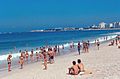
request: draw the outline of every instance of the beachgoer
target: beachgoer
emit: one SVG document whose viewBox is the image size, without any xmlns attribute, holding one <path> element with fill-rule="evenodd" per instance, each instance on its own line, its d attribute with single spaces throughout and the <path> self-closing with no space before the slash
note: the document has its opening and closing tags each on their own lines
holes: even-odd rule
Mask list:
<svg viewBox="0 0 120 79">
<path fill-rule="evenodd" d="M 80 51 L 81 47 L 80 42 L 78 42 L 78 52 L 80 56 Z"/>
<path fill-rule="evenodd" d="M 7 58 L 8 66 L 8 72 L 11 71 L 11 61 L 12 55 L 10 53 Z"/>
<path fill-rule="evenodd" d="M 97 46 L 99 51 L 99 49 L 100 43 L 98 39 L 97 41 Z"/>
<path fill-rule="evenodd" d="M 37 62 L 39 58 L 39 55 L 37 51 L 36 53 L 36 58 Z"/>
<path fill-rule="evenodd" d="M 89 52 L 89 49 L 90 45 L 89 41 L 86 43 L 87 47 L 87 52 Z"/>
<path fill-rule="evenodd" d="M 25 55 L 26 57 L 26 61 L 28 64 L 28 59 L 29 55 L 27 50 Z"/>
<path fill-rule="evenodd" d="M 32 63 L 34 59 L 33 58 L 33 48 L 31 51 L 30 58 L 30 59 Z"/>
<path fill-rule="evenodd" d="M 77 65 L 79 69 L 79 72 L 84 72 L 85 71 L 84 68 L 83 62 L 82 64 L 80 59 L 78 59 L 77 62 L 78 64 Z"/>
<path fill-rule="evenodd" d="M 44 66 L 45 66 L 44 70 L 47 70 L 47 55 L 46 50 L 43 51 L 44 61 Z"/>
<path fill-rule="evenodd" d="M 19 61 L 21 68 L 19 69 L 23 69 L 24 59 L 23 53 L 20 54 L 22 55 L 18 58 L 21 59 Z"/>
<path fill-rule="evenodd" d="M 53 64 L 54 62 L 54 52 L 52 51 L 52 47 L 48 52 L 50 64 Z"/>
<path fill-rule="evenodd" d="M 118 41 L 116 37 L 115 41 L 116 43 L 116 47 L 118 45 Z"/>
<path fill-rule="evenodd" d="M 83 41 L 82 40 L 83 48 L 83 52 L 86 52 L 85 46 L 85 42 Z"/>
<path fill-rule="evenodd" d="M 74 75 L 78 75 L 79 74 L 79 70 L 78 66 L 77 66 L 75 61 L 72 62 L 73 66 L 71 68 L 67 68 L 69 69 L 69 74 Z"/>
<path fill-rule="evenodd" d="M 64 45 L 62 45 L 62 49 L 64 49 Z"/>
<path fill-rule="evenodd" d="M 95 40 L 94 44 L 96 47 L 97 43 L 97 40 Z"/>
<path fill-rule="evenodd" d="M 60 55 L 60 49 L 58 44 L 58 52 Z"/>
</svg>

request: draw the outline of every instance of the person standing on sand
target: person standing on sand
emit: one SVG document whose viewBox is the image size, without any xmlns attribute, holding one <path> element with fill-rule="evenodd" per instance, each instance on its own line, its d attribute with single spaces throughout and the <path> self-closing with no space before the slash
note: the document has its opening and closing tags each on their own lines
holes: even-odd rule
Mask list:
<svg viewBox="0 0 120 79">
<path fill-rule="evenodd" d="M 31 62 L 33 62 L 33 48 L 31 51 L 30 58 Z"/>
<path fill-rule="evenodd" d="M 37 63 L 39 59 L 39 55 L 37 51 L 36 53 L 36 57 Z"/>
<path fill-rule="evenodd" d="M 98 39 L 97 41 L 97 47 L 99 51 L 99 49 L 100 43 Z"/>
<path fill-rule="evenodd" d="M 118 41 L 116 37 L 115 41 L 116 43 L 116 47 L 118 45 Z"/>
<path fill-rule="evenodd" d="M 10 53 L 7 58 L 8 66 L 8 72 L 11 71 L 11 61 L 12 55 Z"/>
<path fill-rule="evenodd" d="M 26 55 L 25 53 L 26 61 L 28 64 L 28 59 L 29 55 L 27 49 L 26 51 Z"/>
<path fill-rule="evenodd" d="M 47 55 L 46 50 L 43 50 L 43 54 L 44 60 L 44 66 L 45 66 L 44 70 L 47 70 Z"/>
<path fill-rule="evenodd" d="M 49 59 L 50 64 L 53 64 L 54 62 L 54 53 L 51 47 L 48 51 Z"/>
<path fill-rule="evenodd" d="M 58 44 L 58 52 L 60 55 L 60 49 Z"/>
<path fill-rule="evenodd" d="M 64 45 L 62 43 L 62 49 L 64 49 Z"/>
<path fill-rule="evenodd" d="M 97 43 L 95 39 L 94 45 L 95 45 L 96 47 Z"/>
<path fill-rule="evenodd" d="M 19 61 L 21 68 L 19 69 L 23 69 L 24 59 L 23 53 L 20 54 L 22 55 L 18 58 L 21 59 Z"/>
<path fill-rule="evenodd" d="M 80 42 L 78 42 L 78 52 L 80 56 L 80 51 L 81 47 Z"/>
</svg>

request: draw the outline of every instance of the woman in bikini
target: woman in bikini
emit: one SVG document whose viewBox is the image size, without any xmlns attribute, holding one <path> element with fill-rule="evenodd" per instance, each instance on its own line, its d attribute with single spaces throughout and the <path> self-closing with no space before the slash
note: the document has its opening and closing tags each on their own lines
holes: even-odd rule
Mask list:
<svg viewBox="0 0 120 79">
<path fill-rule="evenodd" d="M 47 70 L 47 54 L 45 49 L 43 52 L 44 62 L 44 66 L 45 66 L 44 70 Z"/>
<path fill-rule="evenodd" d="M 38 52 L 36 52 L 36 59 L 38 63 L 39 56 Z"/>
<path fill-rule="evenodd" d="M 12 55 L 10 53 L 7 58 L 8 66 L 8 72 L 11 71 L 11 61 Z"/>
<path fill-rule="evenodd" d="M 33 62 L 33 48 L 31 51 L 30 58 L 31 62 Z"/>
<path fill-rule="evenodd" d="M 29 55 L 27 50 L 25 55 L 26 59 L 27 64 L 28 63 L 28 59 Z"/>
<path fill-rule="evenodd" d="M 24 57 L 22 53 L 21 54 L 20 58 L 19 56 L 20 61 L 19 61 L 21 68 L 19 69 L 23 69 L 24 59 Z"/>
</svg>

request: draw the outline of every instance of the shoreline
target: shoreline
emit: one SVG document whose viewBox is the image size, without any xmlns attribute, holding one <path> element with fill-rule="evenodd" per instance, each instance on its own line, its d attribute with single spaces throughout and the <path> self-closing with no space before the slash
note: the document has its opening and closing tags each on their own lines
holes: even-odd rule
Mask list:
<svg viewBox="0 0 120 79">
<path fill-rule="evenodd" d="M 19 66 L 18 62 L 20 54 L 19 52 L 19 55 L 15 58 L 12 59 L 13 63 L 12 61 L 13 64 L 12 65 L 13 69 L 16 68 L 20 67 Z M 5 60 L 3 60 L 1 64 L 0 71 L 4 71 L 7 70 L 7 61 Z M 71 52 L 69 46 L 67 48 L 66 46 L 64 50 L 61 49 L 63 48 L 60 48 L 60 51 L 62 51 L 61 55 L 58 55 L 57 57 L 62 55 L 69 54 L 66 52 Z M 100 41 L 102 45 L 102 43 L 105 43 L 111 40 L 116 39 L 112 37 L 111 39 L 111 37 L 107 40 Z M 30 58 L 29 57 L 29 61 L 28 65 L 34 63 L 36 62 L 30 62 Z M 78 50 L 77 49 L 76 46 L 78 45 L 75 45 L 75 49 L 73 50 L 74 52 Z M 36 50 L 34 50 L 34 57 L 35 59 L 35 54 Z M 93 45 L 92 40 L 90 44 L 92 45 L 92 43 Z M 40 61 L 42 60 L 40 59 L 39 59 Z M 30 50 L 29 53 L 30 55 Z M 103 40 L 103 37 L 102 38 Z M 101 38 L 100 37 L 100 39 L 101 39 Z M 75 44 L 75 43 L 74 42 L 74 44 Z M 76 44 L 77 44 L 77 43 L 76 42 Z M 53 46 L 52 45 L 52 47 L 53 47 Z M 17 54 L 17 53 L 16 52 L 16 54 Z"/>
<path fill-rule="evenodd" d="M 69 54 L 64 54 L 66 55 L 59 56 L 55 58 L 55 63 L 53 64 L 48 64 L 48 70 L 43 70 L 43 66 L 42 62 L 38 62 L 27 65 L 26 64 L 22 70 L 17 68 L 14 69 L 10 72 L 5 71 L 1 72 L 0 73 L 1 74 L 0 78 L 3 79 L 10 79 L 12 78 L 23 79 L 23 75 L 25 79 L 40 79 L 38 78 L 47 79 L 74 79 L 75 76 L 76 78 L 77 79 L 88 79 L 86 78 L 95 79 L 105 79 L 103 78 L 113 79 L 114 77 L 110 78 L 112 77 L 108 74 L 112 74 L 113 73 L 112 69 L 108 71 L 107 69 L 111 68 L 114 65 L 120 70 L 120 67 L 117 67 L 118 65 L 117 64 L 120 63 L 120 62 L 116 60 L 118 60 L 120 55 L 119 50 L 116 46 L 108 46 L 111 40 L 108 41 L 100 44 L 100 50 L 97 50 L 97 47 L 94 46 L 90 47 L 90 49 L 89 53 L 81 53 L 81 55 L 78 55 L 78 52 L 73 52 Z M 71 76 L 66 74 L 68 70 L 66 69 L 72 65 L 71 62 L 74 60 L 78 60 L 76 59 L 80 58 L 84 64 L 85 65 L 85 69 L 92 70 L 92 73 L 94 74 L 83 75 Z M 114 76 L 117 78 L 115 79 L 119 79 L 120 76 L 118 74 L 117 77 L 114 73 L 113 77 Z M 113 71 L 116 73 L 120 71 Z M 118 62 L 115 64 L 114 61 Z M 111 56 L 113 57 L 111 60 Z M 47 74 L 48 76 L 45 75 Z M 115 51 L 117 52 L 114 52 Z M 111 61 L 108 61 L 109 60 Z M 25 76 L 26 75 L 28 76 Z"/>
</svg>

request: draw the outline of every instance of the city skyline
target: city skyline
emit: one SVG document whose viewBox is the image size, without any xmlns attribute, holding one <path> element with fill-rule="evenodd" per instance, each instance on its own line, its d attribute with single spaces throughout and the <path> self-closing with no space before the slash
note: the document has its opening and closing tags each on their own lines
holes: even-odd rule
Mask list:
<svg viewBox="0 0 120 79">
<path fill-rule="evenodd" d="M 18 1 L 14 0 L 8 1 L 10 0 L 3 0 L 5 1 L 0 1 L 0 32 L 4 32 L 13 31 L 11 32 L 18 31 L 29 31 L 33 29 L 53 28 L 58 27 L 65 27 L 70 26 L 68 25 L 75 27 L 73 26 L 87 27 L 93 24 L 97 24 L 101 22 L 113 22 L 120 21 L 120 18 L 119 13 L 120 15 L 119 5 L 120 1 L 118 0 L 112 0 L 108 1 L 100 0 L 91 0 L 93 1 L 85 0 L 80 0 L 82 1 L 76 0 L 77 1 L 69 0 L 65 0 L 67 1 L 61 0 L 50 0 L 52 1 L 46 0 L 45 1 L 39 0 L 40 1 L 36 0 L 35 1 L 29 0 L 23 1 L 25 0 Z"/>
</svg>

